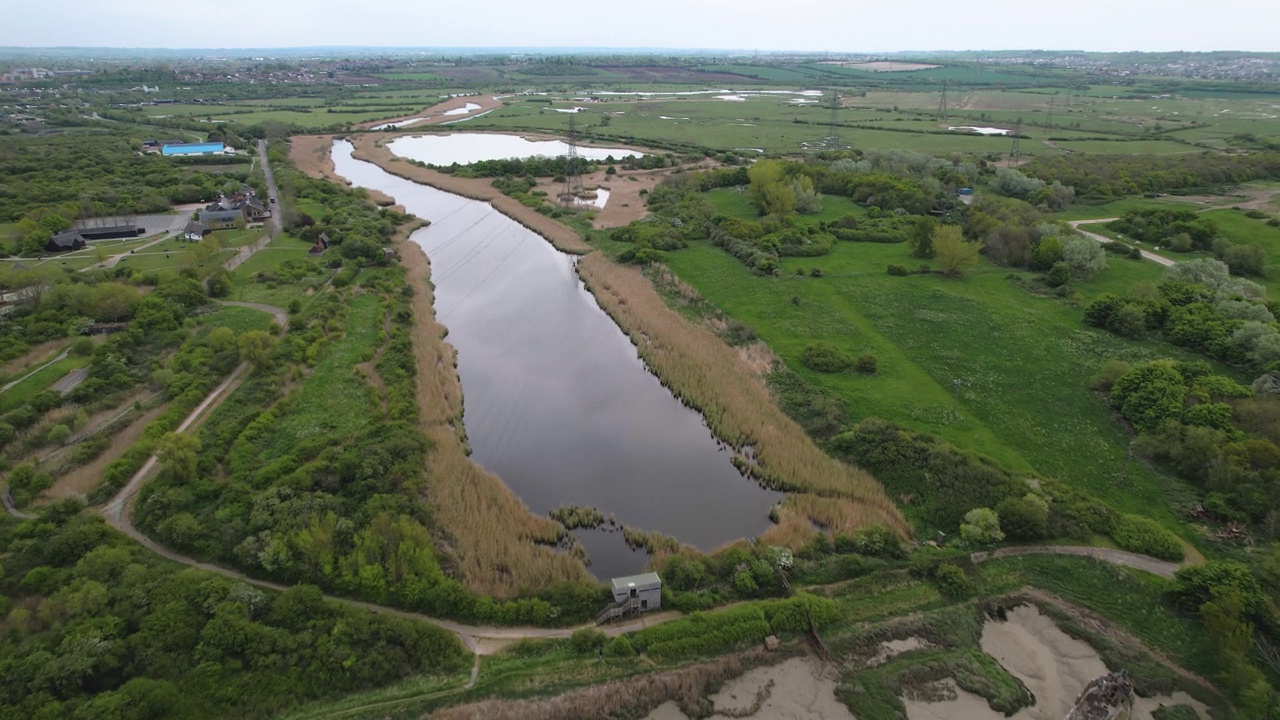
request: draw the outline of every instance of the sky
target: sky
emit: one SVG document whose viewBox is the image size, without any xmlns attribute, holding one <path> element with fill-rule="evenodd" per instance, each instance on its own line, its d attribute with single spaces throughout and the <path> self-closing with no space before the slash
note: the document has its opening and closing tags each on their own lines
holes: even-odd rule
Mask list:
<svg viewBox="0 0 1280 720">
<path fill-rule="evenodd" d="M 412 0 L 382 5 L 368 0 L 268 0 L 264 2 L 197 2 L 185 0 L 0 0 L 0 46 L 83 46 L 165 48 L 265 48 L 315 46 L 474 47 L 635 47 L 852 52 L 1031 49 L 1107 51 L 1231 50 L 1280 51 L 1280 3 L 1275 0 L 1075 0 L 1071 2 L 992 0 L 671 0 L 567 2 L 559 10 L 544 0 Z"/>
</svg>

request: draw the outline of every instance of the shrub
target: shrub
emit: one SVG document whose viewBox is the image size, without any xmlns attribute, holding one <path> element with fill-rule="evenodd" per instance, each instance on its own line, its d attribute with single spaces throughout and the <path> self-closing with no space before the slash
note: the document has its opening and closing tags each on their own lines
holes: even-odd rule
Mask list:
<svg viewBox="0 0 1280 720">
<path fill-rule="evenodd" d="M 54 444 L 61 444 L 69 438 L 71 433 L 70 428 L 64 424 L 59 424 L 51 428 L 47 436 L 47 442 Z"/>
<path fill-rule="evenodd" d="M 974 585 L 972 581 L 960 567 L 952 563 L 943 563 L 934 570 L 933 578 L 941 594 L 945 597 L 953 599 L 963 598 L 973 593 Z"/>
<path fill-rule="evenodd" d="M 891 276 L 909 276 L 912 272 L 905 267 L 899 265 L 891 264 L 887 266 L 887 274 Z"/>
<path fill-rule="evenodd" d="M 88 356 L 93 352 L 94 344 L 91 338 L 87 337 L 81 337 L 74 340 L 70 347 L 70 353 L 75 356 L 82 357 Z"/>
<path fill-rule="evenodd" d="M 1064 262 L 1056 262 L 1052 266 L 1047 274 L 1045 279 L 1047 284 L 1051 287 L 1060 287 L 1067 284 L 1071 278 L 1071 274 L 1068 265 Z"/>
<path fill-rule="evenodd" d="M 1090 382 L 1090 387 L 1096 391 L 1109 393 L 1116 382 L 1132 368 L 1129 364 L 1121 360 L 1113 359 L 1107 361 L 1093 377 Z"/>
<path fill-rule="evenodd" d="M 968 511 L 964 517 L 964 521 L 960 526 L 961 539 L 968 545 L 979 546 L 994 544 L 1003 540 L 1005 536 L 1001 528 L 1000 519 L 996 512 L 989 508 L 981 507 Z"/>
<path fill-rule="evenodd" d="M 878 359 L 876 355 L 868 352 L 860 355 L 857 359 L 855 365 L 856 371 L 863 374 L 876 374 L 878 371 Z"/>
<path fill-rule="evenodd" d="M 635 652 L 634 647 L 628 638 L 623 636 L 616 637 L 606 645 L 604 651 L 605 655 L 615 658 L 620 658 L 635 657 Z"/>
<path fill-rule="evenodd" d="M 805 347 L 801 355 L 801 361 L 807 367 L 818 372 L 829 373 L 843 372 L 851 367 L 853 362 L 848 355 L 833 345 L 823 342 L 816 342 Z"/>
<path fill-rule="evenodd" d="M 607 640 L 606 635 L 602 632 L 593 628 L 583 628 L 574 631 L 570 637 L 570 646 L 577 654 L 588 654 L 599 650 L 603 648 Z"/>
<path fill-rule="evenodd" d="M 1171 532 L 1148 517 L 1126 514 L 1119 517 L 1112 535 L 1117 544 L 1123 549 L 1171 561 L 1181 561 L 1184 557 L 1184 549 L 1178 538 Z"/>
<path fill-rule="evenodd" d="M 1016 540 L 1039 540 L 1048 536 L 1049 507 L 1045 500 L 1033 494 L 1029 494 L 1021 498 L 1006 498 L 996 508 L 1001 528 L 1009 538 Z"/>
</svg>

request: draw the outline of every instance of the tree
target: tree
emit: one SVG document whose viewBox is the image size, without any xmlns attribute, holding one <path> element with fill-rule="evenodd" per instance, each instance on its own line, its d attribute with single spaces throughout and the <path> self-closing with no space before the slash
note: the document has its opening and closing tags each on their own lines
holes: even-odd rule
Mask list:
<svg viewBox="0 0 1280 720">
<path fill-rule="evenodd" d="M 933 246 L 936 258 L 945 274 L 953 276 L 960 276 L 968 269 L 976 265 L 981 247 L 981 243 L 970 243 L 965 241 L 959 227 L 953 226 L 939 226 L 933 236 Z"/>
<path fill-rule="evenodd" d="M 960 535 L 963 542 L 972 546 L 982 546 L 994 544 L 1003 540 L 1005 535 L 1001 528 L 1000 521 L 998 514 L 989 508 L 975 508 L 965 514 L 964 521 L 960 526 Z"/>
<path fill-rule="evenodd" d="M 257 368 L 269 366 L 275 347 L 275 338 L 264 331 L 256 330 L 245 332 L 239 337 L 238 342 L 242 361 L 251 363 Z"/>
<path fill-rule="evenodd" d="M 1081 237 L 1074 237 L 1067 240 L 1063 247 L 1062 255 L 1074 279 L 1081 281 L 1089 281 L 1106 267 L 1106 254 L 1101 245 L 1093 240 Z"/>
<path fill-rule="evenodd" d="M 195 479 L 197 466 L 198 455 L 201 445 L 200 441 L 193 436 L 174 432 L 170 432 L 163 436 L 158 444 L 156 455 L 166 475 L 181 482 L 188 482 Z"/>
<path fill-rule="evenodd" d="M 929 216 L 919 216 L 915 222 L 908 240 L 908 247 L 913 257 L 926 259 L 934 257 L 933 236 L 938 227 L 937 221 Z"/>
</svg>

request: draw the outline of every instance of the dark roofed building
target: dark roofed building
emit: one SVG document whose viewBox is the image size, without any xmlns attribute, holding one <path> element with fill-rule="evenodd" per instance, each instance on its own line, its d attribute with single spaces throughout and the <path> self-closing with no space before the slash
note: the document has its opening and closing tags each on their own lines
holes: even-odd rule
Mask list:
<svg viewBox="0 0 1280 720">
<path fill-rule="evenodd" d="M 81 249 L 85 247 L 85 240 L 80 231 L 75 229 L 60 231 L 52 237 L 46 245 L 46 250 L 50 252 L 67 252 Z"/>
<path fill-rule="evenodd" d="M 199 222 L 213 229 L 225 229 L 235 227 L 237 223 L 243 219 L 243 213 L 239 210 L 206 210 L 199 213 Z"/>
<path fill-rule="evenodd" d="M 136 237 L 145 233 L 145 228 L 141 228 L 134 225 L 117 225 L 115 226 L 89 227 L 76 228 L 77 232 L 86 240 L 100 240 Z"/>
<path fill-rule="evenodd" d="M 309 256 L 316 256 L 321 254 L 327 250 L 331 245 L 330 237 L 324 232 L 320 232 L 315 243 L 309 251 Z"/>
</svg>

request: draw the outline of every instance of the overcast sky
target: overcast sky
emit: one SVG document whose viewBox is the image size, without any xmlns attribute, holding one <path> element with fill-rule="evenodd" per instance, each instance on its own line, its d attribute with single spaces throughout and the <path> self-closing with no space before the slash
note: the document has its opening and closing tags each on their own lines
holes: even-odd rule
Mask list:
<svg viewBox="0 0 1280 720">
<path fill-rule="evenodd" d="M 1008 49 L 1071 49 L 1101 51 L 1206 50 L 1280 51 L 1280 3 L 1275 0 L 1077 0 L 1070 2 L 991 0 L 671 0 L 568 2 L 558 6 L 545 0 L 411 0 L 381 4 L 367 0 L 267 0 L 263 2 L 195 2 L 191 0 L 0 0 L 0 46 L 83 46 L 205 48 L 287 47 L 320 45 L 383 46 L 661 47 L 856 52 L 862 51 Z"/>
</svg>

